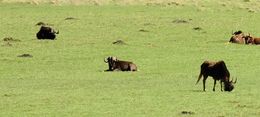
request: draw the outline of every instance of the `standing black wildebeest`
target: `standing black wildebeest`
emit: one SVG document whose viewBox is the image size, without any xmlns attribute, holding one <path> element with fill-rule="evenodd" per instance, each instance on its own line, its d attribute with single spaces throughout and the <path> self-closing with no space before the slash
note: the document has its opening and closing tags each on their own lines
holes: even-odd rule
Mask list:
<svg viewBox="0 0 260 117">
<path fill-rule="evenodd" d="M 125 61 L 118 60 L 116 57 L 111 57 L 111 56 L 104 60 L 105 63 L 108 63 L 109 69 L 105 71 L 137 71 L 137 67 L 133 62 Z"/>
<path fill-rule="evenodd" d="M 54 40 L 56 36 L 56 34 L 59 34 L 59 31 L 57 32 L 52 28 L 48 26 L 41 26 L 40 30 L 39 31 L 36 35 L 38 39 L 49 39 Z"/>
<path fill-rule="evenodd" d="M 230 74 L 224 62 L 224 61 L 213 62 L 211 61 L 204 61 L 201 65 L 201 70 L 198 79 L 196 83 L 197 84 L 203 75 L 203 91 L 205 91 L 205 86 L 206 80 L 208 77 L 209 76 L 213 77 L 214 81 L 213 91 L 215 91 L 215 87 L 217 79 L 218 80 L 220 80 L 221 90 L 222 92 L 223 90 L 222 85 L 224 82 L 224 91 L 232 91 L 234 87 L 233 84 L 237 83 L 236 82 L 236 80 L 234 83 L 232 79 L 230 82 Z"/>
</svg>

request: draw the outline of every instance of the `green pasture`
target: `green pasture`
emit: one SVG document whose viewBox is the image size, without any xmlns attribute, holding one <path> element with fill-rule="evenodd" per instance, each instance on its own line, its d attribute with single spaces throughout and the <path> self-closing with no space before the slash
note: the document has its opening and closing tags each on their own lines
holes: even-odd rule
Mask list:
<svg viewBox="0 0 260 117">
<path fill-rule="evenodd" d="M 116 4 L 94 5 L 90 4 L 78 5 L 61 4 L 56 5 L 47 3 L 38 5 L 25 3 L 0 3 L 0 117 L 7 117 L 168 117 L 185 116 L 208 117 L 260 117 L 260 85 L 259 64 L 260 60 L 259 46 L 231 44 L 227 43 L 233 31 L 241 30 L 252 35 L 260 37 L 260 11 L 257 2 L 248 0 L 236 2 L 226 1 L 219 2 L 206 0 L 198 4 L 194 3 L 172 4 L 164 3 L 125 5 Z M 217 83 L 215 92 L 212 91 L 213 81 L 210 76 L 207 81 L 206 92 L 202 92 L 202 82 L 195 85 L 200 70 L 200 66 L 204 60 L 224 60 L 233 78 L 237 78 L 237 83 L 233 92 L 221 92 L 219 83 Z M 138 72 L 103 72 L 109 67 L 104 62 L 104 58 L 110 56 L 116 56 L 120 59 L 132 61 L 138 65 Z M 35 35 L 40 27 L 36 26 L 37 22 L 44 22 L 51 25 L 60 32 L 56 40 L 37 40 Z M 118 40 L 124 41 L 126 45 L 111 44 Z M 29 54 L 34 57 L 16 57 L 23 54 Z M 3 41 L 7 37 L 12 37 L 13 40 Z"/>
</svg>

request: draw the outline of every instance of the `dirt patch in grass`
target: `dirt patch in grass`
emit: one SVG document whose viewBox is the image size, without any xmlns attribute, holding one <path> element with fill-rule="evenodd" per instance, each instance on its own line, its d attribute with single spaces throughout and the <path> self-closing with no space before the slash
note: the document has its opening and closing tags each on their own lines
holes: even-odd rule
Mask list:
<svg viewBox="0 0 260 117">
<path fill-rule="evenodd" d="M 3 38 L 3 41 L 8 42 L 20 42 L 21 40 L 13 38 L 14 37 L 7 37 Z"/>
<path fill-rule="evenodd" d="M 39 22 L 34 25 L 38 26 L 46 25 L 48 24 L 43 22 Z"/>
<path fill-rule="evenodd" d="M 193 30 L 196 30 L 199 31 L 203 29 L 200 27 L 194 27 Z"/>
<path fill-rule="evenodd" d="M 17 56 L 18 57 L 22 57 L 29 58 L 34 57 L 30 54 L 22 54 Z"/>
<path fill-rule="evenodd" d="M 176 19 L 171 22 L 173 23 L 191 23 L 189 22 L 193 19 L 187 19 L 189 20 L 183 19 Z"/>
<path fill-rule="evenodd" d="M 78 18 L 70 17 L 68 17 L 63 20 L 78 20 Z"/>
<path fill-rule="evenodd" d="M 126 43 L 122 40 L 117 40 L 111 44 L 120 45 L 126 45 Z"/>
<path fill-rule="evenodd" d="M 139 32 L 149 32 L 149 31 L 144 29 L 140 29 Z"/>
<path fill-rule="evenodd" d="M 181 114 L 186 115 L 191 115 L 195 114 L 195 112 L 189 111 L 182 111 Z"/>
</svg>

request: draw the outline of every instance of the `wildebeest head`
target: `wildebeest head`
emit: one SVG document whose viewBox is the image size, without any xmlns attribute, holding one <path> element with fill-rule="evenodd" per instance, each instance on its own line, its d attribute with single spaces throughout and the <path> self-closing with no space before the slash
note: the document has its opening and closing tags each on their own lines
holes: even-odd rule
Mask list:
<svg viewBox="0 0 260 117">
<path fill-rule="evenodd" d="M 245 44 L 245 40 L 244 37 L 245 37 L 243 32 L 241 31 L 237 31 L 233 33 L 232 34 L 232 35 L 229 41 L 230 42 L 234 43 Z"/>
<path fill-rule="evenodd" d="M 235 84 L 237 82 L 237 78 L 234 82 L 233 79 L 230 81 L 224 82 L 224 89 L 225 91 L 229 91 L 229 92 L 233 90 L 234 89 L 234 85 L 232 84 Z"/>
<path fill-rule="evenodd" d="M 109 67 L 108 71 L 112 71 L 114 69 L 113 66 L 114 66 L 116 61 L 117 61 L 117 58 L 113 56 L 109 56 L 109 57 L 104 59 L 104 62 L 107 63 L 108 63 L 108 67 Z"/>
<path fill-rule="evenodd" d="M 53 28 L 49 26 L 44 25 L 42 26 L 41 27 L 39 31 L 36 35 L 38 39 L 53 39 L 51 40 L 55 39 L 57 33 L 58 35 L 59 33 L 59 31 L 56 32 Z"/>
<path fill-rule="evenodd" d="M 245 36 L 244 37 L 247 45 L 248 44 L 253 44 L 254 42 L 254 38 L 249 34 Z"/>
</svg>

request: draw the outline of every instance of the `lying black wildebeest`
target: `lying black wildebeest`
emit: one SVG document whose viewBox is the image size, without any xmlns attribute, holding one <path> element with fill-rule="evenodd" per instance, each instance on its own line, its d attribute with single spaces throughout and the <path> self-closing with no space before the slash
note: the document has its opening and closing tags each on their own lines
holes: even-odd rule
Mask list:
<svg viewBox="0 0 260 117">
<path fill-rule="evenodd" d="M 36 35 L 38 39 L 49 39 L 54 40 L 56 36 L 56 34 L 59 34 L 59 31 L 56 32 L 54 29 L 48 26 L 41 26 L 40 30 L 39 31 Z"/>
<path fill-rule="evenodd" d="M 253 37 L 249 34 L 250 35 L 245 36 L 245 41 L 246 39 L 247 44 L 253 44 L 257 45 L 260 44 L 260 38 Z"/>
<path fill-rule="evenodd" d="M 214 81 L 213 91 L 215 91 L 215 87 L 217 79 L 218 80 L 220 80 L 221 90 L 222 92 L 223 90 L 222 85 L 224 82 L 224 91 L 232 91 L 234 88 L 233 84 L 237 83 L 236 82 L 236 80 L 234 83 L 232 79 L 230 82 L 230 74 L 224 62 L 224 61 L 213 62 L 211 61 L 204 61 L 201 65 L 201 70 L 198 79 L 196 83 L 197 84 L 203 75 L 203 91 L 205 91 L 205 86 L 206 80 L 208 77 L 209 76 L 213 77 Z"/>
<path fill-rule="evenodd" d="M 103 62 L 108 63 L 109 69 L 105 71 L 137 71 L 137 67 L 133 62 L 125 61 L 118 60 L 116 57 L 110 57 L 112 56 L 108 57 L 109 58 L 103 60 L 105 61 Z"/>
<path fill-rule="evenodd" d="M 245 38 L 244 37 L 244 33 L 241 31 L 237 31 L 233 33 L 231 38 L 230 38 L 229 42 L 234 43 L 242 44 L 246 44 Z"/>
</svg>

